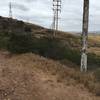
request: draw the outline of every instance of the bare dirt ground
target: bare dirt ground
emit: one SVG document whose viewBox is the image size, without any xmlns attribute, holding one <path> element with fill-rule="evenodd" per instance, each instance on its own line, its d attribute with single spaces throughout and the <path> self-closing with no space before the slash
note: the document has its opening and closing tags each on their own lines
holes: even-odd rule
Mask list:
<svg viewBox="0 0 100 100">
<path fill-rule="evenodd" d="M 57 76 L 56 73 L 53 73 L 53 74 L 45 69 L 44 69 L 46 65 L 46 69 L 48 67 L 52 68 L 56 66 L 64 66 L 62 65 L 58 65 L 60 64 L 56 62 L 30 53 L 31 54 L 15 55 L 11 56 L 9 55 L 5 52 L 0 52 L 0 100 L 100 100 L 100 98 L 98 97 L 93 96 L 93 94 L 89 93 L 88 90 L 83 87 L 80 86 L 80 84 L 74 85 L 71 84 L 67 85 L 62 82 L 57 80 Z M 66 78 L 67 80 L 67 75 Z M 45 70 L 42 70 L 43 69 Z"/>
</svg>

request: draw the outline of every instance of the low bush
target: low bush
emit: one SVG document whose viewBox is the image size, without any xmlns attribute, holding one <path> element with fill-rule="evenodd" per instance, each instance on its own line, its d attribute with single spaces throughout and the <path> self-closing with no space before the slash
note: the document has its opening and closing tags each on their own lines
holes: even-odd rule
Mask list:
<svg viewBox="0 0 100 100">
<path fill-rule="evenodd" d="M 100 69 L 97 69 L 94 73 L 96 80 L 100 82 Z"/>
<path fill-rule="evenodd" d="M 11 34 L 9 40 L 7 48 L 11 53 L 22 53 L 31 52 L 32 50 L 32 42 L 33 38 L 32 38 L 31 34 L 22 34 L 24 35 Z"/>
</svg>

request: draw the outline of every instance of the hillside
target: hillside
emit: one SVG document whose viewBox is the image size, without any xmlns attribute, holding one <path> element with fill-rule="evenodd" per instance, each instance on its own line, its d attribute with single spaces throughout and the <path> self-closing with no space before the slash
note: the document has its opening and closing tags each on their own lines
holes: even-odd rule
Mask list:
<svg viewBox="0 0 100 100">
<path fill-rule="evenodd" d="M 79 83 L 75 77 L 77 76 L 78 72 L 76 72 L 73 68 L 69 68 L 70 66 L 69 64 L 68 67 L 63 65 L 56 61 L 42 57 L 39 56 L 31 53 L 18 55 L 10 55 L 10 54 L 6 52 L 0 51 L 0 100 L 41 100 L 99 100 L 100 98 L 95 96 L 91 93 L 85 88 L 83 83 Z"/>
<path fill-rule="evenodd" d="M 100 55 L 100 35 L 90 35 L 89 37 L 91 44 L 90 49 L 89 47 L 89 52 L 92 52 L 98 55 Z"/>
<path fill-rule="evenodd" d="M 0 17 L 0 48 L 2 49 L 6 49 L 11 52 L 16 53 L 22 53 L 31 52 L 54 59 L 59 60 L 64 60 L 66 59 L 71 61 L 74 63 L 79 65 L 80 64 L 80 60 L 81 42 L 81 34 L 79 35 L 75 35 L 65 32 L 58 31 L 55 38 L 52 37 L 53 32 L 52 31 L 52 30 L 44 28 L 40 26 L 28 23 L 23 22 L 16 19 L 12 19 L 8 18 Z M 91 35 L 91 37 L 89 34 L 88 48 L 89 46 L 88 50 L 89 62 L 88 62 L 90 67 L 91 65 L 100 66 L 100 45 L 99 36 L 96 35 L 96 37 Z"/>
<path fill-rule="evenodd" d="M 5 17 L 0 17 L 0 72 L 0 84 L 1 82 L 0 86 L 1 98 L 9 100 L 16 100 L 33 100 L 34 97 L 35 99 L 36 100 L 46 100 L 43 98 L 48 98 L 48 100 L 67 100 L 66 97 L 69 100 L 99 100 L 100 92 L 100 50 L 100 45 L 99 36 L 93 37 L 95 36 L 89 36 L 88 61 L 88 72 L 84 74 L 85 73 L 80 73 L 79 68 L 80 70 L 80 63 L 81 51 L 80 53 L 81 47 L 81 37 L 77 35 L 75 35 L 65 32 L 58 31 L 56 35 L 56 37 L 52 37 L 52 30 L 44 28 L 40 26 L 28 23 L 14 19 L 4 18 Z M 74 97 L 70 96 L 73 94 Z"/>
<path fill-rule="evenodd" d="M 7 18 L 5 17 L 1 17 L 0 15 L 0 35 L 4 34 L 8 34 L 8 33 L 10 34 L 12 32 L 17 34 L 21 34 L 19 35 L 29 33 L 31 32 L 33 35 L 34 36 L 39 37 L 37 38 L 45 36 L 46 37 L 52 36 L 52 30 L 48 29 L 45 28 L 38 25 L 33 24 L 29 23 L 26 23 L 20 20 Z M 71 46 L 75 47 L 80 46 L 80 40 L 81 32 L 79 35 L 75 35 L 67 32 L 58 31 L 60 32 L 57 32 L 56 37 L 57 38 L 64 40 L 69 43 L 70 43 Z M 92 46 L 96 44 L 100 46 L 100 35 L 89 35 L 89 45 Z M 77 42 L 77 44 L 75 43 L 74 42 Z M 73 42 L 72 43 L 71 43 L 69 42 Z"/>
</svg>

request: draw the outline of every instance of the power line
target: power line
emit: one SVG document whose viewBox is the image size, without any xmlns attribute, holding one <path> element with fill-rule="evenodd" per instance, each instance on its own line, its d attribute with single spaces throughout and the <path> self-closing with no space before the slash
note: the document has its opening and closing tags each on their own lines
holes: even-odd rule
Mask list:
<svg viewBox="0 0 100 100">
<path fill-rule="evenodd" d="M 85 71 L 86 73 L 87 69 L 87 47 L 88 33 L 88 29 L 89 15 L 89 0 L 84 0 L 84 7 L 83 11 L 84 9 L 83 14 L 83 26 L 82 39 L 82 48 L 81 61 L 81 71 Z"/>
<path fill-rule="evenodd" d="M 52 26 L 53 32 L 54 37 L 55 36 L 58 29 L 59 24 L 58 26 L 59 14 L 60 11 L 61 13 L 61 0 L 53 0 L 53 13 L 54 11 L 53 22 Z"/>
</svg>

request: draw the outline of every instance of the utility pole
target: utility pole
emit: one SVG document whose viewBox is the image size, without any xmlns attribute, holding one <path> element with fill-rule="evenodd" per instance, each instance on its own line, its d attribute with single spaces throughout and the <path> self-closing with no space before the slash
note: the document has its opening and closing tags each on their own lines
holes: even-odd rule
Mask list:
<svg viewBox="0 0 100 100">
<path fill-rule="evenodd" d="M 59 16 L 59 12 L 61 12 L 61 0 L 53 0 L 53 10 L 54 14 L 53 19 L 53 27 L 52 25 L 53 31 L 53 35 L 55 38 L 56 35 L 57 30 L 58 32 L 58 28 L 59 24 L 58 26 Z"/>
<path fill-rule="evenodd" d="M 9 2 L 9 18 L 12 18 L 12 4 L 13 3 Z"/>
<path fill-rule="evenodd" d="M 89 0 L 84 0 L 83 14 L 83 24 L 82 37 L 82 45 L 81 58 L 81 68 L 80 69 L 83 73 L 83 71 L 86 72 L 87 70 L 87 53 L 88 41 L 87 43 L 88 39 L 88 30 L 89 16 Z"/>
</svg>

